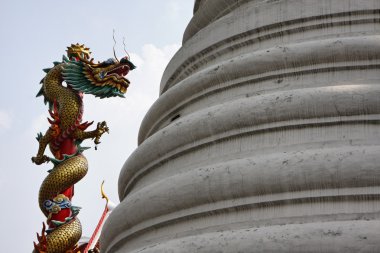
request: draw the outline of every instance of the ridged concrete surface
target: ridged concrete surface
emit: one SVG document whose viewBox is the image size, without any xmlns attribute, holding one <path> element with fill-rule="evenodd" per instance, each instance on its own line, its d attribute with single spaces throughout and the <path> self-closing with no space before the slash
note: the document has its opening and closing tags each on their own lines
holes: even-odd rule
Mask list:
<svg viewBox="0 0 380 253">
<path fill-rule="evenodd" d="M 101 239 L 102 252 L 140 252 L 377 252 L 380 247 L 380 1 L 376 0 L 244 0 L 195 0 L 194 16 L 184 34 L 184 44 L 167 66 L 161 82 L 161 94 L 143 120 L 139 135 L 139 147 L 127 160 L 120 174 L 119 183 L 120 205 L 115 209 L 105 225 Z"/>
</svg>

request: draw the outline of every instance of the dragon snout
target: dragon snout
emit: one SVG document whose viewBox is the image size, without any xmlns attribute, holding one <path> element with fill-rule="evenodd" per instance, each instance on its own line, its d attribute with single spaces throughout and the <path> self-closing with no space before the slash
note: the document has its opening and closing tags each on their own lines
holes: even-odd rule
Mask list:
<svg viewBox="0 0 380 253">
<path fill-rule="evenodd" d="M 136 68 L 136 67 L 129 59 L 129 57 L 125 56 L 127 57 L 123 57 L 120 61 L 121 64 L 125 64 L 128 65 L 129 69 L 132 70 Z"/>
</svg>

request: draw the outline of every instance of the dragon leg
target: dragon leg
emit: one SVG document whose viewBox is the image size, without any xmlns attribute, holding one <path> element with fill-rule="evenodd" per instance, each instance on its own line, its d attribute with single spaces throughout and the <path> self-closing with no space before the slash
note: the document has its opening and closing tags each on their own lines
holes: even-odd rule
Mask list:
<svg viewBox="0 0 380 253">
<path fill-rule="evenodd" d="M 36 139 L 39 143 L 39 148 L 36 156 L 34 157 L 32 157 L 32 162 L 37 164 L 38 165 L 49 161 L 49 158 L 45 155 L 44 154 L 46 147 L 52 139 L 53 134 L 51 128 L 49 128 L 45 134 L 46 135 L 42 135 L 42 133 L 38 134 Z"/>
<path fill-rule="evenodd" d="M 99 122 L 96 129 L 92 131 L 85 131 L 78 129 L 77 128 L 73 135 L 75 139 L 83 141 L 83 140 L 88 139 L 94 139 L 95 144 L 99 144 L 100 142 L 100 138 L 105 132 L 109 133 L 109 129 L 105 121 L 101 122 Z"/>
</svg>

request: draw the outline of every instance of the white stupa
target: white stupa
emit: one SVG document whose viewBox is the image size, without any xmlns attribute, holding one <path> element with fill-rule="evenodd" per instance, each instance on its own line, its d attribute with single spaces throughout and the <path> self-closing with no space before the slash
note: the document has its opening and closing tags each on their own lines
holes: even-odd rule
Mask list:
<svg viewBox="0 0 380 253">
<path fill-rule="evenodd" d="M 113 211 L 104 228 L 101 239 L 102 253 L 122 253 L 258 252 L 380 252 L 380 0 L 197 0 L 195 4 L 194 15 L 184 34 L 182 47 L 169 63 L 162 79 L 160 97 L 152 106 L 142 123 L 139 135 L 139 146 L 129 158 L 122 169 L 119 180 L 120 205 Z"/>
</svg>

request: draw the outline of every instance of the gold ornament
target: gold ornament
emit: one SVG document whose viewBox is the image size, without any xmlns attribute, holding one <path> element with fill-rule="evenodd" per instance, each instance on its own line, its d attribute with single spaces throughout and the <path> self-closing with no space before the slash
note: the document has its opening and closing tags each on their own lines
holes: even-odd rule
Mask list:
<svg viewBox="0 0 380 253">
<path fill-rule="evenodd" d="M 90 49 L 83 44 L 81 45 L 78 43 L 74 44 L 70 44 L 72 45 L 66 50 L 67 54 L 67 55 L 70 59 L 73 57 L 84 59 L 88 60 L 90 58 L 91 54 Z"/>
</svg>

